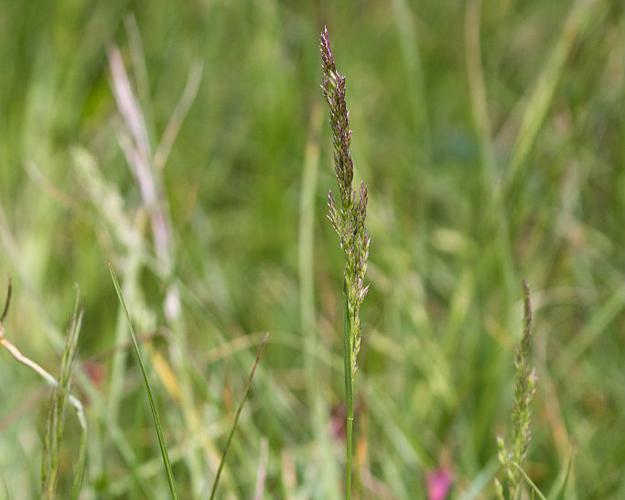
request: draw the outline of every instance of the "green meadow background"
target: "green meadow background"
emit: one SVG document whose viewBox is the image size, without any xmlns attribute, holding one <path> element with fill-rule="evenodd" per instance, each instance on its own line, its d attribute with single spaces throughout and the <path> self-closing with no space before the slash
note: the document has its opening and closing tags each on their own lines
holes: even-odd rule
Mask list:
<svg viewBox="0 0 625 500">
<path fill-rule="evenodd" d="M 356 391 L 355 486 L 356 498 L 426 499 L 426 473 L 443 468 L 455 477 L 450 498 L 492 498 L 492 478 L 497 472 L 496 435 L 509 433 L 515 346 L 522 332 L 522 278 L 530 284 L 535 312 L 534 362 L 539 376 L 527 473 L 546 495 L 562 481 L 572 463 L 563 499 L 625 498 L 625 4 L 616 0 L 358 0 L 346 1 L 228 0 L 150 1 L 106 0 L 0 1 L 0 301 L 9 275 L 13 278 L 13 299 L 4 335 L 26 355 L 56 375 L 78 284 L 85 309 L 73 393 L 85 403 L 88 421 L 87 467 L 81 498 L 168 498 L 167 484 L 144 388 L 108 269 L 109 262 L 117 272 L 143 348 L 181 498 L 207 498 L 250 368 L 266 331 L 270 336 L 224 468 L 218 498 L 340 498 L 343 478 L 341 250 L 326 218 L 326 193 L 335 186 L 327 113 L 321 95 L 318 32 L 328 24 L 339 70 L 347 76 L 356 177 L 369 182 L 370 292 L 363 306 L 363 347 Z M 42 442 L 50 391 L 42 380 L 2 349 L 0 353 L 0 498 L 39 498 Z M 119 111 L 110 62 L 122 59 L 144 122 L 137 125 L 155 198 L 148 202 L 123 151 L 137 147 L 132 120 Z M 58 498 L 67 498 L 81 437 L 74 412 L 67 408 Z M 168 237 L 155 239 L 154 214 Z"/>
</svg>

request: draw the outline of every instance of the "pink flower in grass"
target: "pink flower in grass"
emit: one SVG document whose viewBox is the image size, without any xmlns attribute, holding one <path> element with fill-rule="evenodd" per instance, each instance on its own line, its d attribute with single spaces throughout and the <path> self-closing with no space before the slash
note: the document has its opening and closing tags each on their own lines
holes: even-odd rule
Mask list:
<svg viewBox="0 0 625 500">
<path fill-rule="evenodd" d="M 431 471 L 426 474 L 426 478 L 428 495 L 428 500 L 445 500 L 450 492 L 453 481 L 453 473 L 448 469 L 444 467 L 433 471 Z"/>
</svg>

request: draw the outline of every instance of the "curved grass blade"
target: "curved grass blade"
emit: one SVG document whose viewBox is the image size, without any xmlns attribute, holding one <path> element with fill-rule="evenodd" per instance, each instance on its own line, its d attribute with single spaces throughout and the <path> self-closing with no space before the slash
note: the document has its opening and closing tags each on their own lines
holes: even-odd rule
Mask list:
<svg viewBox="0 0 625 500">
<path fill-rule="evenodd" d="M 109 262 L 109 269 L 114 286 L 119 300 L 123 308 L 127 318 L 130 334 L 142 375 L 152 414 L 159 445 L 163 461 L 167 476 L 168 484 L 172 498 L 176 500 L 178 499 L 175 486 L 173 473 L 163 435 L 162 427 L 145 367 L 141 355 L 137 339 L 128 309 L 124 300 L 118 280 L 111 264 Z"/>
<path fill-rule="evenodd" d="M 269 336 L 269 333 L 267 333 L 258 349 L 256 357 L 247 381 L 242 398 L 236 410 L 234 420 L 227 439 L 226 445 L 222 454 L 220 462 L 212 488 L 210 496 L 210 500 L 214 499 L 227 454 L 229 449 L 236 429 L 238 425 L 238 421 L 242 410 L 250 390 L 255 373 Z"/>
<path fill-rule="evenodd" d="M 0 323 L 2 323 L 6 317 L 8 313 L 10 306 L 12 294 L 12 280 L 10 276 L 9 278 L 7 290 L 5 302 L 2 313 L 0 316 Z"/>
<path fill-rule="evenodd" d="M 548 500 L 557 500 L 561 498 L 564 498 L 563 494 L 570 478 L 574 460 L 576 452 L 572 451 L 567 462 L 566 468 L 562 469 L 561 470 L 556 481 L 556 482 L 547 496 Z"/>
</svg>

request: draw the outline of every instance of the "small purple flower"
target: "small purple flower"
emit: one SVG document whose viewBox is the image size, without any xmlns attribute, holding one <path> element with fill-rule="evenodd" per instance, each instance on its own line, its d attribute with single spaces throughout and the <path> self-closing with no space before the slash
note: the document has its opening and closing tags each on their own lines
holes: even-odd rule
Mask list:
<svg viewBox="0 0 625 500">
<path fill-rule="evenodd" d="M 448 468 L 443 467 L 436 470 L 428 472 L 426 475 L 427 488 L 428 494 L 428 500 L 445 500 L 450 492 L 453 481 L 453 474 Z"/>
</svg>

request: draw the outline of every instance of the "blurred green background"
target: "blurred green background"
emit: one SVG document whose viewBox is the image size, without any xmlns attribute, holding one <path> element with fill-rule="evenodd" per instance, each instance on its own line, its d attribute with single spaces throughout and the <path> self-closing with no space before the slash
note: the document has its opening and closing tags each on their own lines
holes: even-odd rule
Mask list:
<svg viewBox="0 0 625 500">
<path fill-rule="evenodd" d="M 75 392 L 87 405 L 89 448 L 83 498 L 167 498 L 167 489 L 146 398 L 107 266 L 110 261 L 118 273 L 146 354 L 182 499 L 206 497 L 263 331 L 271 335 L 231 449 L 219 492 L 223 498 L 317 498 L 336 498 L 342 488 L 341 252 L 325 216 L 326 192 L 334 186 L 330 136 L 319 86 L 318 32 L 327 22 L 340 71 L 347 76 L 357 177 L 369 182 L 370 292 L 363 308 L 363 343 L 357 391 L 356 490 L 358 498 L 426 498 L 426 472 L 444 468 L 454 475 L 452 498 L 491 498 L 491 479 L 497 471 L 495 435 L 508 432 L 512 392 L 514 347 L 521 334 L 521 278 L 530 282 L 535 308 L 535 363 L 539 378 L 534 417 L 534 438 L 526 470 L 546 494 L 574 462 L 564 498 L 625 498 L 625 336 L 625 7 L 618 0 L 482 0 L 227 1 L 0 0 L 0 277 L 13 276 L 14 300 L 4 333 L 22 352 L 55 374 L 78 283 L 85 308 Z M 3 350 L 0 361 L 0 497 L 38 498 L 41 446 L 49 392 L 40 379 Z M 79 428 L 68 410 L 60 492 L 67 491 L 78 447 Z M 113 90 L 124 91 L 119 55 L 139 107 L 117 102 Z M 140 183 L 132 173 L 143 166 L 150 175 Z"/>
</svg>

